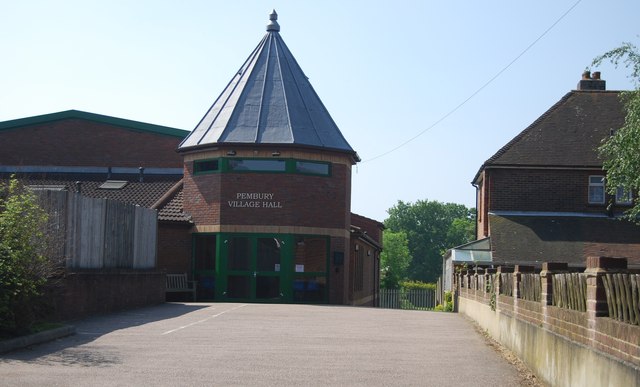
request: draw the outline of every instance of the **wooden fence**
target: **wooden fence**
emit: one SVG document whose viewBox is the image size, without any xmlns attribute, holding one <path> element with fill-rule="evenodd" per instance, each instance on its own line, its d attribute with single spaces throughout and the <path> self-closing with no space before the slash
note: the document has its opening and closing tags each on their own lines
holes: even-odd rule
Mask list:
<svg viewBox="0 0 640 387">
<path fill-rule="evenodd" d="M 410 290 L 396 289 L 381 289 L 380 291 L 379 308 L 416 310 L 431 310 L 435 308 L 436 304 L 436 290 L 428 289 L 414 289 Z"/>
<path fill-rule="evenodd" d="M 587 276 L 583 273 L 559 273 L 552 276 L 552 285 L 553 305 L 559 307 L 582 312 L 586 311 L 587 289 Z"/>
<path fill-rule="evenodd" d="M 541 279 L 539 274 L 529 273 L 521 273 L 521 279 L 518 284 L 519 288 L 519 293 L 522 299 L 530 301 L 540 302 L 541 298 Z"/>
<path fill-rule="evenodd" d="M 489 297 L 499 289 L 498 294 L 536 302 L 546 302 L 543 298 L 543 284 L 545 280 L 540 273 L 523 272 L 524 267 L 519 268 L 501 267 L 497 269 L 479 269 L 463 271 L 454 279 L 459 287 L 481 292 L 485 297 Z M 640 325 L 640 274 L 628 273 L 610 273 L 602 276 L 602 281 L 606 297 L 606 303 L 608 310 L 608 316 L 613 319 L 635 325 Z M 554 264 L 563 265 L 558 272 L 553 273 L 547 270 L 547 276 L 550 288 L 547 292 L 550 304 L 559 308 L 582 312 L 587 312 L 587 279 L 589 274 L 585 272 L 570 272 L 570 270 L 583 270 L 581 269 L 571 269 L 565 264 Z M 516 287 L 518 291 L 516 296 L 514 291 Z M 533 270 L 531 266 L 528 270 Z"/>
<path fill-rule="evenodd" d="M 67 268 L 82 269 L 117 268 L 148 269 L 155 268 L 156 262 L 157 230 L 157 211 L 112 200 L 88 198 L 73 192 L 44 190 L 37 192 L 41 205 L 49 214 L 49 228 L 51 233 L 56 233 L 62 236 L 52 248 L 56 254 L 64 256 Z"/>
<path fill-rule="evenodd" d="M 615 273 L 617 274 L 607 274 L 602 278 L 606 294 L 609 317 L 628 323 L 636 325 L 640 325 L 640 274 Z"/>
</svg>

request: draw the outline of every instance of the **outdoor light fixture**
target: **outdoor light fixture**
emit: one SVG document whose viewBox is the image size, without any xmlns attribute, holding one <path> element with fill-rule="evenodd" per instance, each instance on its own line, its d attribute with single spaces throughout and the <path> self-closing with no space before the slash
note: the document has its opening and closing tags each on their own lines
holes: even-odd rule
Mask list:
<svg viewBox="0 0 640 387">
<path fill-rule="evenodd" d="M 272 154 L 272 156 L 277 157 L 275 156 L 280 156 L 280 152 L 278 151 L 274 151 Z"/>
<path fill-rule="evenodd" d="M 236 155 L 236 151 L 235 150 L 231 150 L 227 152 L 227 155 L 230 156 L 234 156 Z"/>
</svg>

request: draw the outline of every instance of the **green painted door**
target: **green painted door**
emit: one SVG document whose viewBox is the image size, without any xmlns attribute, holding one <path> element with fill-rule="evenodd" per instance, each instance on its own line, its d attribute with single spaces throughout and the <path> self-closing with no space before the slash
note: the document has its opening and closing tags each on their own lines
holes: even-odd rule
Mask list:
<svg viewBox="0 0 640 387">
<path fill-rule="evenodd" d="M 223 280 L 220 282 L 222 298 L 229 301 L 276 302 L 284 302 L 283 285 L 284 281 L 283 274 L 284 241 L 280 240 L 277 236 L 231 235 L 224 239 L 224 246 L 221 250 L 221 257 L 219 271 Z"/>
</svg>

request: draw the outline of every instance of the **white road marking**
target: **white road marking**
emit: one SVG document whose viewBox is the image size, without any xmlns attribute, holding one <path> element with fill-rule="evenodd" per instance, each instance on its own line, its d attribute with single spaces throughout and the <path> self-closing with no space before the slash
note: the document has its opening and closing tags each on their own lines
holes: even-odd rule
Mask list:
<svg viewBox="0 0 640 387">
<path fill-rule="evenodd" d="M 243 304 L 221 312 L 203 319 L 183 326 L 164 332 L 160 335 L 164 335 L 172 333 L 189 327 L 197 324 L 202 323 L 217 317 L 231 311 L 247 306 L 249 304 Z"/>
</svg>

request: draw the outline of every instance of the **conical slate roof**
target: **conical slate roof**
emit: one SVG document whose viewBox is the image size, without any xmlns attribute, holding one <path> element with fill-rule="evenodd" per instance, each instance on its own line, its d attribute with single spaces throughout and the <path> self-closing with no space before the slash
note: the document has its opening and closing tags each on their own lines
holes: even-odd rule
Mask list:
<svg viewBox="0 0 640 387">
<path fill-rule="evenodd" d="M 345 139 L 279 34 L 280 27 L 277 22 L 277 13 L 273 11 L 264 37 L 193 131 L 189 134 L 179 146 L 180 151 L 189 148 L 231 143 L 246 144 L 286 144 L 308 146 L 348 152 L 353 154 L 357 160 L 357 155 Z"/>
</svg>

